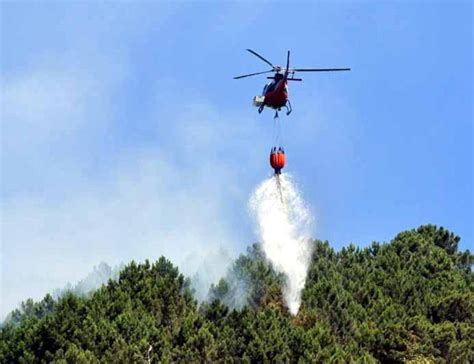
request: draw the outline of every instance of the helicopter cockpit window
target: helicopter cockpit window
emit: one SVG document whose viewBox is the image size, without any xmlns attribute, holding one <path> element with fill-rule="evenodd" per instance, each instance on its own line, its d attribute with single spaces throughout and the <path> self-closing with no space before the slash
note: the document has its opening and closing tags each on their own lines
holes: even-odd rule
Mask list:
<svg viewBox="0 0 474 364">
<path fill-rule="evenodd" d="M 267 83 L 264 88 L 263 91 L 263 95 L 264 95 L 268 92 L 272 91 L 274 88 L 275 84 L 272 80 L 272 82 Z"/>
</svg>

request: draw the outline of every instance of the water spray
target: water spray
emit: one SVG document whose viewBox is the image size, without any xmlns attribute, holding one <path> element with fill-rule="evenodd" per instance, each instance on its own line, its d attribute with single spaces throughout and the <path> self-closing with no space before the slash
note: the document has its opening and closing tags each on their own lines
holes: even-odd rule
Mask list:
<svg viewBox="0 0 474 364">
<path fill-rule="evenodd" d="M 312 245 L 309 239 L 312 218 L 289 174 L 275 174 L 275 175 L 261 183 L 250 198 L 250 206 L 255 218 L 264 253 L 276 271 L 283 274 L 285 278 L 283 293 L 284 300 L 291 314 L 296 315 L 301 303 L 301 293 L 304 286 L 312 254 Z"/>
</svg>

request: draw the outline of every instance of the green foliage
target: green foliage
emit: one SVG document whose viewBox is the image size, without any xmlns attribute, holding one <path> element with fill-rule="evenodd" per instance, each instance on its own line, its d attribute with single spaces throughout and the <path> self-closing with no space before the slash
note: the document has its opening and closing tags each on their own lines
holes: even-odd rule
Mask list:
<svg viewBox="0 0 474 364">
<path fill-rule="evenodd" d="M 469 251 L 458 252 L 459 237 L 444 229 L 429 225 L 400 233 L 388 244 L 375 243 L 363 249 L 350 245 L 336 253 L 327 242 L 314 241 L 314 254 L 305 289 L 302 294 L 302 305 L 296 318 L 290 315 L 284 304 L 281 291 L 283 280 L 266 261 L 259 245 L 254 245 L 236 260 L 228 275 L 210 289 L 210 300 L 199 305 L 192 296 L 188 282 L 169 261 L 163 258 L 152 264 L 146 260 L 142 265 L 132 262 L 122 270 L 118 279 L 103 286 L 86 298 L 70 292 L 55 300 L 48 294 L 40 303 L 28 300 L 12 313 L 0 330 L 0 362 L 11 363 L 107 363 L 180 362 L 233 362 L 368 363 L 432 363 L 461 363 L 474 362 L 474 278 L 471 270 L 474 257 Z"/>
</svg>

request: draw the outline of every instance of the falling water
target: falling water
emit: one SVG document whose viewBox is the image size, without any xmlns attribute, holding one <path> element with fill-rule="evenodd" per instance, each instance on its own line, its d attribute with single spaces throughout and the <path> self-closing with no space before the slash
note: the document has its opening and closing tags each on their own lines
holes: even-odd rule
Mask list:
<svg viewBox="0 0 474 364">
<path fill-rule="evenodd" d="M 275 270 L 281 273 L 287 278 L 283 290 L 284 299 L 292 315 L 296 315 L 301 303 L 301 293 L 304 286 L 312 254 L 312 245 L 309 238 L 312 218 L 301 197 L 296 187 L 287 173 L 280 176 L 276 175 L 260 184 L 251 197 L 250 202 L 250 207 L 255 217 L 266 258 L 271 262 Z"/>
</svg>

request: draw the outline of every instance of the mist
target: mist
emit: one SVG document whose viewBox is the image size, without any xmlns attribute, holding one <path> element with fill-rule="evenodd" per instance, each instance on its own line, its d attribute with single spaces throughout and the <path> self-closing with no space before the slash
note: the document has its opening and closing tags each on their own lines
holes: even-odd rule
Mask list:
<svg viewBox="0 0 474 364">
<path fill-rule="evenodd" d="M 251 210 L 257 225 L 257 229 L 266 258 L 270 261 L 276 271 L 283 274 L 286 280 L 283 290 L 284 300 L 291 314 L 296 315 L 301 303 L 301 292 L 304 287 L 312 253 L 312 246 L 309 239 L 312 222 L 312 217 L 291 177 L 287 173 L 280 176 L 276 175 L 262 182 L 256 189 L 252 195 L 249 202 Z"/>
</svg>

